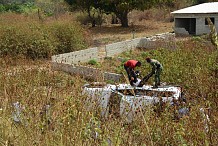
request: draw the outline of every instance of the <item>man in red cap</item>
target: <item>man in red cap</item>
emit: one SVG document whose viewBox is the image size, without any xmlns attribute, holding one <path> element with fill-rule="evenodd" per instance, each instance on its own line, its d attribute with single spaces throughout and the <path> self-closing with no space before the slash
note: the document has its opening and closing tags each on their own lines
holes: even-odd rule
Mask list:
<svg viewBox="0 0 218 146">
<path fill-rule="evenodd" d="M 137 67 L 140 67 L 141 66 L 141 62 L 136 60 L 128 60 L 128 61 L 124 63 L 124 69 L 126 70 L 128 77 L 129 80 L 131 85 L 134 85 L 132 84 L 137 82 L 137 76 L 134 70 L 136 66 Z"/>
</svg>

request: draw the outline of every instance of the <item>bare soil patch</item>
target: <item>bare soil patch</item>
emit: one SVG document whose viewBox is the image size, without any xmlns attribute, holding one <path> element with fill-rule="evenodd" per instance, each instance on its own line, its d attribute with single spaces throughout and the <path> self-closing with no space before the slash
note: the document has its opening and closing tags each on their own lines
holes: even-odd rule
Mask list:
<svg viewBox="0 0 218 146">
<path fill-rule="evenodd" d="M 94 27 L 89 29 L 93 42 L 92 46 L 94 47 L 103 45 L 115 42 L 124 41 L 122 40 L 127 40 L 135 38 L 144 37 L 148 37 L 152 35 L 169 32 L 172 32 L 173 30 L 173 22 L 167 22 L 151 20 L 144 20 L 140 22 L 137 22 L 137 24 L 131 25 L 127 28 L 124 28 L 120 26 L 120 24 L 109 25 L 101 26 Z"/>
</svg>

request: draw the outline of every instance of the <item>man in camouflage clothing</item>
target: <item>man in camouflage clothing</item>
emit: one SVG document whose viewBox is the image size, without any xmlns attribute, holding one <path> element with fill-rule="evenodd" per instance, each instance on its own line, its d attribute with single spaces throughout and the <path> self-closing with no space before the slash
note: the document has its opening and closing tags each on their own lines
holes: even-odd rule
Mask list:
<svg viewBox="0 0 218 146">
<path fill-rule="evenodd" d="M 155 74 L 155 87 L 157 88 L 160 84 L 160 75 L 162 71 L 163 67 L 160 63 L 160 62 L 154 59 L 152 59 L 148 57 L 146 59 L 147 63 L 149 63 L 152 67 L 152 74 Z"/>
</svg>

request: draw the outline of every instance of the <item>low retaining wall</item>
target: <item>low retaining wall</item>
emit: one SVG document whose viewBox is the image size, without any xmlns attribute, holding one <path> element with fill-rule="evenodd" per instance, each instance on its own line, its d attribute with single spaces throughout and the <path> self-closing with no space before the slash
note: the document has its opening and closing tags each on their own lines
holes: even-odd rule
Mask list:
<svg viewBox="0 0 218 146">
<path fill-rule="evenodd" d="M 123 41 L 106 45 L 105 47 L 98 48 L 98 47 L 86 49 L 84 50 L 78 51 L 62 54 L 52 56 L 52 62 L 55 62 L 69 64 L 78 64 L 84 62 L 88 62 L 88 61 L 93 59 L 98 60 L 105 57 L 113 57 L 113 56 L 132 49 L 141 48 L 149 48 L 147 49 L 156 48 L 160 48 L 160 47 L 164 48 L 168 48 L 170 49 L 175 48 L 175 34 L 173 33 L 166 33 L 162 34 L 158 34 L 150 37 L 138 38 L 130 40 Z M 100 55 L 100 48 L 102 53 L 102 48 L 104 48 L 105 56 Z"/>
<path fill-rule="evenodd" d="M 113 81 L 117 82 L 121 79 L 122 75 L 113 73 L 103 72 L 98 69 L 82 66 L 75 66 L 79 64 L 79 63 L 86 62 L 93 59 L 98 60 L 105 57 L 112 57 L 123 52 L 133 49 L 140 48 L 149 48 L 147 49 L 154 48 L 161 48 L 159 47 L 173 49 L 175 48 L 175 34 L 173 33 L 165 33 L 163 34 L 158 34 L 154 36 L 150 37 L 138 38 L 115 43 L 109 44 L 104 47 L 98 48 L 97 47 L 68 53 L 56 55 L 52 56 L 52 69 L 54 70 L 58 70 L 67 72 L 73 74 L 77 74 L 87 78 L 90 78 L 96 80 L 113 80 Z M 103 49 L 103 54 L 105 54 L 103 57 L 101 54 Z"/>
<path fill-rule="evenodd" d="M 141 38 L 138 39 L 128 40 L 120 42 L 110 44 L 105 46 L 106 56 L 107 57 L 113 57 L 115 55 L 119 54 L 123 52 L 128 51 L 132 49 L 136 49 L 141 39 Z"/>
<path fill-rule="evenodd" d="M 96 81 L 111 80 L 117 82 L 119 82 L 122 77 L 122 75 L 113 73 L 105 72 L 102 71 L 98 69 L 89 67 L 82 66 L 78 66 L 74 65 L 60 63 L 54 62 L 52 62 L 51 66 L 52 70 L 59 71 L 63 71 L 71 74 L 78 75 L 79 75 L 85 78 L 92 79 Z"/>
<path fill-rule="evenodd" d="M 99 51 L 97 47 L 93 48 L 91 48 L 83 50 L 67 53 L 56 55 L 52 56 L 52 62 L 55 62 L 69 64 L 78 64 L 84 62 L 86 62 L 92 59 L 98 60 L 99 58 Z"/>
<path fill-rule="evenodd" d="M 105 48 L 106 52 L 106 57 L 113 57 L 113 56 L 129 50 L 139 48 L 151 49 L 160 48 L 160 47 L 165 48 L 174 49 L 175 47 L 175 34 L 171 33 L 166 33 L 162 34 L 158 34 L 154 36 L 150 37 L 146 37 L 129 40 L 124 41 L 107 45 L 106 46 Z"/>
</svg>

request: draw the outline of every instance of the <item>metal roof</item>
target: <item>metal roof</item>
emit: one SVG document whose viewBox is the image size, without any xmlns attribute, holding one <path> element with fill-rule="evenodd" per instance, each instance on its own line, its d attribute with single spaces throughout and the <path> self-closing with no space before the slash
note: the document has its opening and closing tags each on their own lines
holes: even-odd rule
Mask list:
<svg viewBox="0 0 218 146">
<path fill-rule="evenodd" d="M 189 7 L 185 8 L 175 11 L 171 12 L 173 14 L 188 14 L 192 13 L 196 14 L 197 13 L 202 13 L 200 14 L 205 13 L 205 14 L 208 13 L 218 13 L 218 2 L 212 2 L 208 3 L 205 3 Z"/>
</svg>

